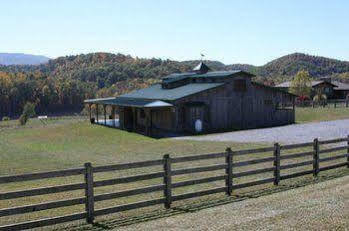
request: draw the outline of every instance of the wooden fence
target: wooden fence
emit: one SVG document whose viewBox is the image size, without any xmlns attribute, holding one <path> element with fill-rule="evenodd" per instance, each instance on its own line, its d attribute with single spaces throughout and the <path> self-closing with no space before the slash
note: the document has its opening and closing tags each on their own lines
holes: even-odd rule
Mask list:
<svg viewBox="0 0 349 231">
<path fill-rule="evenodd" d="M 297 102 L 296 101 L 296 106 L 301 107 L 314 107 L 312 108 L 321 107 L 325 107 L 340 108 L 344 108 L 344 107 L 348 108 L 349 106 L 349 100 L 345 99 L 329 99 L 331 100 L 327 100 L 320 102 L 315 102 L 312 100 L 308 100 Z"/>
<path fill-rule="evenodd" d="M 73 214 L 0 226 L 0 230 L 23 230 L 83 219 L 92 224 L 95 217 L 118 212 L 161 204 L 170 209 L 173 202 L 216 193 L 225 193 L 229 196 L 235 190 L 268 183 L 278 185 L 280 181 L 309 174 L 316 176 L 321 171 L 342 167 L 349 167 L 349 137 L 322 141 L 316 139 L 312 142 L 298 144 L 284 145 L 276 144 L 272 147 L 235 151 L 228 148 L 222 153 L 185 156 L 173 158 L 165 154 L 162 159 L 138 162 L 93 167 L 90 163 L 86 163 L 83 168 L 68 169 L 64 170 L 0 177 L 0 184 L 46 179 L 51 178 L 84 175 L 85 182 L 7 192 L 0 192 L 0 201 L 4 200 L 78 190 L 85 190 L 85 196 L 76 198 L 22 206 L 0 209 L 0 217 L 22 214 L 76 205 L 85 204 L 85 211 Z M 95 204 L 101 201 L 161 191 L 163 192 L 163 197 L 154 199 L 104 208 L 95 209 Z M 163 178 L 163 183 L 161 184 L 115 192 L 94 195 L 94 189 L 98 187 L 148 180 L 156 178 Z M 94 181 L 94 173 L 109 172 L 130 169 L 134 169 L 153 166 L 164 166 L 162 171 Z M 176 195 L 172 193 L 173 189 L 193 185 L 201 184 L 216 181 L 224 181 L 224 186 Z M 175 176 L 210 171 L 225 170 L 225 174 L 177 182 L 173 183 L 171 178 Z M 223 159 L 220 164 L 172 169 L 174 164 L 178 164 L 209 159 Z M 261 179 L 239 184 L 234 183 L 234 179 L 268 172 L 273 173 L 273 177 Z M 270 156 L 242 161 L 234 161 L 234 157 L 250 155 L 251 154 L 270 153 Z M 312 166 L 312 169 L 289 174 L 282 174 L 284 169 L 290 169 L 302 166 Z M 311 148 L 311 151 L 281 155 L 284 150 L 298 149 L 305 147 Z M 280 160 L 290 160 L 309 156 L 310 160 L 282 165 Z M 345 146 L 337 146 L 324 149 L 320 149 L 320 145 L 334 144 L 345 142 Z M 322 166 L 322 162 L 345 159 L 342 163 L 338 163 L 327 166 Z M 262 168 L 255 168 L 254 165 L 267 162 L 273 163 L 272 167 Z M 338 154 L 324 158 L 321 154 L 341 151 L 345 150 L 345 154 Z M 242 167 L 249 167 L 249 171 L 238 171 Z"/>
</svg>

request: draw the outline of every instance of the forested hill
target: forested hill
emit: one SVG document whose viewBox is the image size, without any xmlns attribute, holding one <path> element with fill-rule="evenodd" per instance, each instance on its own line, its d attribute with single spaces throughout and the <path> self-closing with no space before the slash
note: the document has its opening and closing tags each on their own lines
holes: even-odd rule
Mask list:
<svg viewBox="0 0 349 231">
<path fill-rule="evenodd" d="M 134 58 L 128 55 L 105 53 L 91 53 L 79 55 L 62 57 L 50 60 L 48 63 L 35 66 L 29 65 L 22 65 L 0 66 L 0 70 L 11 72 L 21 72 L 40 71 L 53 76 L 65 77 L 87 81 L 95 81 L 98 79 L 104 79 L 108 85 L 115 83 L 116 81 L 137 78 L 160 78 L 170 73 L 187 71 L 200 62 L 199 60 L 183 61 L 179 61 L 156 59 Z M 262 66 L 255 66 L 248 64 L 234 64 L 226 65 L 218 61 L 204 61 L 214 70 L 227 70 L 238 69 L 248 71 L 265 78 L 281 77 L 292 77 L 300 70 L 307 70 L 313 78 L 325 76 L 336 75 L 342 73 L 349 72 L 349 62 L 324 57 L 307 55 L 302 53 L 293 53 L 273 60 Z"/>
<path fill-rule="evenodd" d="M 38 111 L 49 112 L 67 110 L 80 110 L 83 99 L 94 97 L 104 97 L 118 95 L 134 89 L 145 87 L 156 82 L 161 78 L 171 73 L 189 71 L 200 62 L 199 60 L 183 61 L 164 60 L 155 58 L 149 59 L 133 57 L 121 54 L 99 53 L 92 53 L 79 55 L 62 57 L 50 60 L 47 64 L 35 65 L 12 65 L 8 66 L 0 65 L 0 116 L 18 114 L 26 101 L 36 102 Z M 274 60 L 262 66 L 256 66 L 245 64 L 238 64 L 226 65 L 217 61 L 206 61 L 204 62 L 214 70 L 222 70 L 239 69 L 252 72 L 257 75 L 257 80 L 268 84 L 277 83 L 291 78 L 300 70 L 308 70 L 314 79 L 323 76 L 333 76 L 337 78 L 349 79 L 349 62 L 341 61 L 327 58 L 295 53 Z"/>
<path fill-rule="evenodd" d="M 311 76 L 315 78 L 323 76 L 329 76 L 334 74 L 338 74 L 346 72 L 349 72 L 349 62 L 317 56 L 313 56 L 300 53 L 295 53 L 293 54 L 287 55 L 280 58 L 274 60 L 261 67 L 258 74 L 266 77 L 275 76 L 293 76 L 300 70 L 307 70 Z"/>
<path fill-rule="evenodd" d="M 239 69 L 249 71 L 259 76 L 267 78 L 280 77 L 290 78 L 295 75 L 298 71 L 303 70 L 307 70 L 313 78 L 317 78 L 325 76 L 337 75 L 342 73 L 349 72 L 349 62 L 337 60 L 324 57 L 307 55 L 302 53 L 293 53 L 273 60 L 262 66 L 255 66 L 247 64 L 234 64 L 225 66 L 228 69 Z"/>
<path fill-rule="evenodd" d="M 35 65 L 39 64 L 46 63 L 48 62 L 49 58 L 44 56 L 39 55 L 35 55 L 19 53 L 0 53 L 0 64 L 3 65 Z"/>
</svg>

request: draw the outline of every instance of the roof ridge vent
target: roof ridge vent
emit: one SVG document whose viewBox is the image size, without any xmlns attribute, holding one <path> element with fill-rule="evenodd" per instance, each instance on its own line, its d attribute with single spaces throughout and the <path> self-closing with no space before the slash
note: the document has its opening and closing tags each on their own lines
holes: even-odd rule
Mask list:
<svg viewBox="0 0 349 231">
<path fill-rule="evenodd" d="M 197 66 L 193 68 L 193 71 L 198 74 L 204 74 L 211 70 L 207 65 L 202 62 L 200 62 Z"/>
</svg>

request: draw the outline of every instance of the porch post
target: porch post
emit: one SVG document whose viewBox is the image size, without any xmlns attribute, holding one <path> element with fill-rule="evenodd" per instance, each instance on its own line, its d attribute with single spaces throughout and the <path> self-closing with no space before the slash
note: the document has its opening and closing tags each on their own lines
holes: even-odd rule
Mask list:
<svg viewBox="0 0 349 231">
<path fill-rule="evenodd" d="M 144 111 L 145 109 L 146 119 L 146 135 L 149 136 L 151 132 L 150 128 L 151 124 L 151 117 L 150 119 L 151 113 L 151 109 L 145 108 Z"/>
<path fill-rule="evenodd" d="M 296 98 L 292 97 L 293 106 L 293 110 L 295 110 L 295 99 Z"/>
<path fill-rule="evenodd" d="M 96 105 L 96 116 L 97 123 L 98 125 L 99 116 L 99 112 L 98 114 L 99 109 L 99 105 L 97 103 Z"/>
<path fill-rule="evenodd" d="M 124 107 L 120 107 L 120 106 L 118 107 L 119 111 L 118 109 L 119 113 L 119 123 L 120 129 L 125 129 L 124 122 Z"/>
<path fill-rule="evenodd" d="M 137 117 L 136 108 L 132 107 L 133 119 L 133 131 L 136 131 L 136 121 Z"/>
<path fill-rule="evenodd" d="M 174 108 L 170 108 L 171 111 L 174 110 L 174 124 L 173 122 L 172 126 L 176 133 L 178 131 L 179 117 L 179 108 L 177 108 L 177 106 L 172 107 Z"/>
<path fill-rule="evenodd" d="M 91 123 L 92 114 L 90 113 L 92 113 L 91 110 L 92 105 L 91 104 L 87 104 L 89 105 L 89 118 Z"/>
<path fill-rule="evenodd" d="M 116 114 L 115 106 L 112 106 L 112 112 L 113 126 L 116 127 L 116 120 L 115 122 L 116 118 L 115 112 Z"/>
<path fill-rule="evenodd" d="M 104 125 L 106 125 L 106 105 L 105 104 L 103 105 L 104 111 Z"/>
<path fill-rule="evenodd" d="M 151 137 L 153 133 L 152 128 L 152 111 L 150 108 L 150 135 Z"/>
</svg>

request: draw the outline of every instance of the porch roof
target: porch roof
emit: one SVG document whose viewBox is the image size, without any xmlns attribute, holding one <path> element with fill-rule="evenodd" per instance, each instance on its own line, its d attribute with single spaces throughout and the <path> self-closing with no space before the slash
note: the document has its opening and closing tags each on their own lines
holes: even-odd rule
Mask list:
<svg viewBox="0 0 349 231">
<path fill-rule="evenodd" d="M 172 107 L 173 105 L 169 103 L 159 100 L 138 99 L 133 98 L 119 97 L 112 97 L 114 98 L 109 98 L 91 99 L 83 101 L 86 103 L 107 105 L 124 106 L 135 107 L 146 108 L 167 107 Z"/>
</svg>

